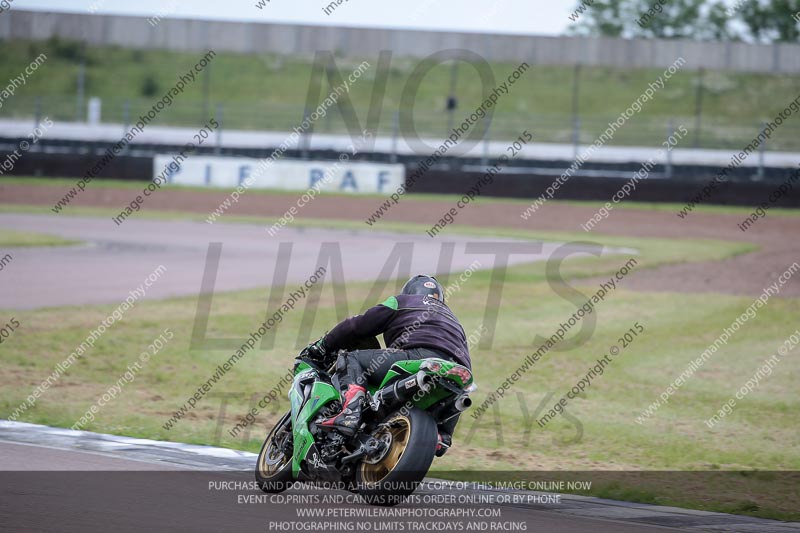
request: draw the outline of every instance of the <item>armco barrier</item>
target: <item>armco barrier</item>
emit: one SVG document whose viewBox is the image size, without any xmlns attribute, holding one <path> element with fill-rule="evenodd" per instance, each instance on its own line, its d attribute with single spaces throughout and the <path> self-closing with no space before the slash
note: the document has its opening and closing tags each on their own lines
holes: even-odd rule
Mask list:
<svg viewBox="0 0 800 533">
<path fill-rule="evenodd" d="M 69 154 L 26 152 L 15 162 L 12 170 L 5 172 L 3 176 L 13 175 L 51 177 L 69 177 L 82 178 L 85 174 L 102 160 L 104 153 Z M 96 177 L 106 179 L 135 180 L 151 180 L 153 169 L 153 157 L 118 155 L 100 171 Z M 4 161 L 11 152 L 0 151 L 0 161 Z"/>
<path fill-rule="evenodd" d="M 685 203 L 702 189 L 713 177 L 713 172 L 705 176 L 692 178 L 650 178 L 639 182 L 627 201 Z M 512 174 L 495 176 L 494 183 L 485 187 L 482 194 L 488 196 L 532 199 L 541 196 L 559 175 Z M 631 178 L 587 177 L 580 176 L 571 178 L 557 190 L 554 199 L 559 200 L 591 200 L 610 201 L 612 197 Z M 773 179 L 768 181 L 730 181 L 719 186 L 707 203 L 713 204 L 754 206 L 766 200 L 781 182 Z M 417 182 L 409 193 L 464 194 L 483 174 L 445 171 L 429 171 L 424 179 Z M 800 186 L 795 189 L 774 204 L 779 207 L 800 207 Z M 787 179 L 793 169 L 783 169 Z M 680 175 L 676 168 L 676 175 Z"/>
<path fill-rule="evenodd" d="M 627 201 L 684 203 L 699 192 L 713 177 L 716 169 L 709 167 L 674 167 L 672 178 L 652 177 L 639 182 Z M 752 181 L 753 169 L 738 169 L 732 180 L 720 186 L 707 202 L 713 204 L 753 206 L 765 200 L 794 170 L 789 168 L 768 169 L 769 180 Z M 60 154 L 28 152 L 18 160 L 13 170 L 3 175 L 81 178 L 98 161 L 99 155 L 89 154 Z M 534 199 L 543 194 L 565 167 L 561 165 L 554 165 L 552 174 L 543 169 L 539 174 L 523 173 L 495 175 L 494 183 L 483 188 L 482 194 L 486 196 Z M 622 169 L 631 171 L 628 177 L 602 177 L 602 169 L 597 177 L 574 176 L 558 188 L 555 200 L 593 200 L 608 201 L 630 178 L 636 169 L 634 165 L 617 165 L 616 174 Z M 424 179 L 417 181 L 409 193 L 464 194 L 483 174 L 475 172 L 429 170 Z M 153 178 L 154 157 L 119 156 L 99 174 L 99 178 L 146 181 Z M 800 186 L 774 204 L 780 207 L 800 207 Z M 0 151 L 0 162 L 10 153 Z M 657 168 L 654 175 L 661 171 Z"/>
</svg>

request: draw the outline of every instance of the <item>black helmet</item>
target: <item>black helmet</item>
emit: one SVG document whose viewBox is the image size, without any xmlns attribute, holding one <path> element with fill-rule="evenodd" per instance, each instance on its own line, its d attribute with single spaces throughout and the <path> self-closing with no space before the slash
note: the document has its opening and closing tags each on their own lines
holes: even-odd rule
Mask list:
<svg viewBox="0 0 800 533">
<path fill-rule="evenodd" d="M 408 295 L 417 294 L 433 296 L 444 303 L 444 291 L 442 287 L 435 277 L 424 275 L 418 275 L 409 279 L 402 288 L 401 293 Z"/>
</svg>

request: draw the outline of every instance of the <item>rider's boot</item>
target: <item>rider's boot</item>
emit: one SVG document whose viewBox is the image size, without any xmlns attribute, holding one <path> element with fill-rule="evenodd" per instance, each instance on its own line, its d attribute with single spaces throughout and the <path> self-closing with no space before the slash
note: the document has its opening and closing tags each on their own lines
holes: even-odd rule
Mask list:
<svg viewBox="0 0 800 533">
<path fill-rule="evenodd" d="M 435 452 L 436 457 L 441 457 L 445 454 L 452 444 L 452 438 L 450 434 L 440 431 L 437 437 L 437 443 L 436 447 Z"/>
<path fill-rule="evenodd" d="M 337 430 L 345 436 L 349 437 L 355 434 L 361 423 L 362 411 L 363 406 L 366 395 L 366 391 L 365 387 L 353 384 L 348 384 L 343 394 L 343 404 L 341 412 L 318 423 L 320 427 L 328 430 L 333 429 Z"/>
</svg>

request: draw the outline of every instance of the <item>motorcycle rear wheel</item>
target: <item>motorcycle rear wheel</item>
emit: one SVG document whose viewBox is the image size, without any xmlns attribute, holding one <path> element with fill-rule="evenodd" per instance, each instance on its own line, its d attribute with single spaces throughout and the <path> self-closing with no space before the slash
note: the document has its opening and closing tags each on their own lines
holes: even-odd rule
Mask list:
<svg viewBox="0 0 800 533">
<path fill-rule="evenodd" d="M 435 420 L 426 412 L 413 407 L 407 414 L 391 414 L 384 423 L 385 427 L 372 434 L 377 439 L 389 443 L 389 448 L 382 456 L 373 461 L 363 460 L 359 463 L 356 473 L 357 492 L 371 505 L 393 506 L 402 502 L 409 494 L 413 493 L 428 471 L 433 460 L 437 441 L 437 430 Z"/>
<path fill-rule="evenodd" d="M 292 439 L 291 413 L 287 412 L 278 422 L 269 433 L 258 456 L 255 471 L 255 478 L 261 490 L 267 493 L 279 493 L 289 488 L 293 482 L 292 469 L 292 455 L 286 455 L 283 451 L 285 439 Z"/>
</svg>

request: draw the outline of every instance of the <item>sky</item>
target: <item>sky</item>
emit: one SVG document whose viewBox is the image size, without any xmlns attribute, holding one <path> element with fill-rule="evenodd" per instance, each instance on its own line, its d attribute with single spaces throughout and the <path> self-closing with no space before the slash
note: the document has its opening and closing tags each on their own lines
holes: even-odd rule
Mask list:
<svg viewBox="0 0 800 533">
<path fill-rule="evenodd" d="M 65 12 L 87 13 L 94 5 L 97 14 L 118 14 L 188 18 L 207 18 L 211 19 L 344 26 L 405 28 L 535 35 L 559 35 L 564 33 L 571 22 L 568 17 L 579 0 L 457 0 L 451 3 L 438 0 L 346 0 L 329 14 L 323 13 L 323 7 L 336 0 L 138 0 L 131 2 L 124 0 L 15 0 L 12 8 Z M 263 9 L 255 7 L 259 1 L 263 2 Z"/>
</svg>

